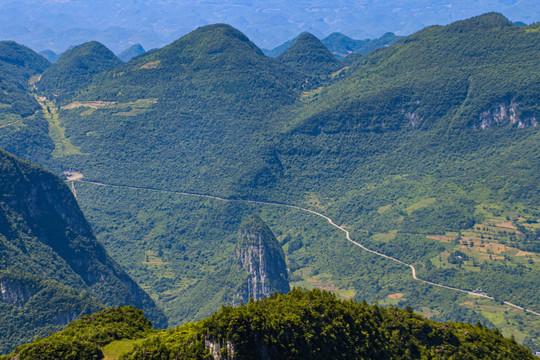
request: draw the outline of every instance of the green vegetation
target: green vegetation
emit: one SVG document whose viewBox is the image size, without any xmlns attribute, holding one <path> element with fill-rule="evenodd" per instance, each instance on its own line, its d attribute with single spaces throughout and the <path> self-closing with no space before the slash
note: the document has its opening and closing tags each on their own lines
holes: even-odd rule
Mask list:
<svg viewBox="0 0 540 360">
<path fill-rule="evenodd" d="M 107 309 L 95 314 L 85 316 L 71 323 L 62 331 L 52 336 L 52 339 L 64 339 L 68 340 L 73 337 L 77 337 L 79 340 L 92 342 L 101 347 L 119 339 L 137 339 L 153 331 L 151 322 L 145 318 L 142 311 L 133 307 L 128 306 L 124 306 L 116 309 Z"/>
<path fill-rule="evenodd" d="M 65 129 L 60 122 L 55 104 L 42 98 L 38 97 L 38 101 L 42 107 L 43 115 L 48 122 L 49 126 L 49 135 L 55 146 L 55 150 L 50 154 L 54 157 L 59 157 L 68 155 L 81 154 L 81 152 L 65 137 Z"/>
<path fill-rule="evenodd" d="M 373 50 L 380 48 L 388 47 L 403 38 L 392 33 L 387 33 L 377 39 L 355 40 L 341 33 L 333 33 L 321 40 L 321 41 L 335 57 L 342 58 L 354 53 L 360 55 L 364 55 Z M 301 35 L 284 43 L 270 50 L 263 50 L 266 56 L 276 58 L 282 54 L 294 44 L 294 43 Z"/>
<path fill-rule="evenodd" d="M 29 159 L 46 164 L 54 145 L 48 135 L 48 126 L 40 111 L 40 106 L 29 92 L 29 82 L 35 82 L 43 71 L 50 65 L 48 61 L 30 49 L 10 41 L 0 41 L 0 140 L 2 148 L 24 158 Z"/>
<path fill-rule="evenodd" d="M 28 80 L 33 76 L 41 73 L 50 65 L 47 60 L 28 48 L 11 41 L 0 41 L 0 50 L 0 114 L 5 115 L 11 113 L 24 117 L 32 115 L 35 111 L 39 109 L 36 102 L 31 97 L 26 90 Z M 0 124 L 0 126 L 5 122 L 3 115 Z"/>
<path fill-rule="evenodd" d="M 157 326 L 166 326 L 166 318 L 150 298 L 107 254 L 104 248 L 96 240 L 68 187 L 59 178 L 39 167 L 18 159 L 0 149 L 0 283 L 2 287 L 0 298 L 0 318 L 4 325 L 0 332 L 0 351 L 4 352 L 36 335 L 43 335 L 58 330 L 79 316 L 97 311 L 107 305 L 133 304 L 145 309 Z"/>
<path fill-rule="evenodd" d="M 295 41 L 290 48 L 277 57 L 278 61 L 307 74 L 315 74 L 320 75 L 327 74 L 336 67 L 337 60 L 321 41 L 314 36 L 308 33 L 302 33 Z"/>
<path fill-rule="evenodd" d="M 403 38 L 403 36 L 397 36 L 392 33 L 385 33 L 384 35 L 377 39 L 355 40 L 341 33 L 332 33 L 324 39 L 322 41 L 325 46 L 337 57 L 341 58 L 354 53 L 365 55 L 371 51 L 376 49 L 388 47 Z"/>
<path fill-rule="evenodd" d="M 87 291 L 76 290 L 72 287 L 66 286 L 56 281 L 46 280 L 42 277 L 36 276 L 17 268 L 9 268 L 0 272 L 0 284 L 4 292 L 0 298 L 0 321 L 2 325 L 0 332 L 0 353 L 6 353 L 10 351 L 17 345 L 32 341 L 36 335 L 42 337 L 60 330 L 68 323 L 81 315 L 90 314 L 103 309 L 104 305 Z"/>
<path fill-rule="evenodd" d="M 309 291 L 296 288 L 286 295 L 275 293 L 271 297 L 236 307 L 222 306 L 220 311 L 201 321 L 157 332 L 151 329 L 150 324 L 137 309 L 126 307 L 104 311 L 89 317 L 84 317 L 71 324 L 63 331 L 51 336 L 20 347 L 3 359 L 46 359 L 50 358 L 87 359 L 103 359 L 102 347 L 110 343 L 115 349 L 125 348 L 125 352 L 118 357 L 123 360 L 136 359 L 205 359 L 219 357 L 242 359 L 259 359 L 263 357 L 273 359 L 418 359 L 422 358 L 443 359 L 451 357 L 457 359 L 533 359 L 534 355 L 511 339 L 504 338 L 497 329 L 493 331 L 482 326 L 460 323 L 437 323 L 414 313 L 411 309 L 401 310 L 391 306 L 386 308 L 350 300 L 346 301 L 338 299 L 334 294 L 316 289 Z M 112 342 L 119 339 L 132 341 Z"/>
<path fill-rule="evenodd" d="M 131 276 L 161 304 L 175 325 L 206 316 L 234 291 L 239 280 L 231 270 L 238 227 L 244 217 L 258 213 L 282 245 L 293 285 L 323 288 L 351 297 L 412 308 L 435 320 L 480 322 L 488 327 L 498 326 L 535 350 L 539 350 L 537 316 L 500 306 L 505 300 L 540 312 L 538 242 L 540 150 L 538 97 L 540 46 L 538 25 L 516 27 L 499 14 L 488 14 L 442 27 L 431 26 L 388 47 L 340 61 L 320 73 L 305 71 L 314 65 L 307 55 L 329 54 L 307 34 L 289 54 L 296 60 L 289 64 L 265 57 L 243 34 L 225 24 L 202 27 L 166 47 L 145 54 L 91 78 L 89 85 L 71 92 L 58 87 L 59 121 L 65 128 L 65 138 L 82 153 L 42 162 L 53 169 L 76 169 L 88 180 L 127 187 L 106 187 L 75 181 L 78 199 L 97 236 Z M 324 213 L 350 232 L 353 240 L 415 266 L 420 278 L 471 291 L 481 289 L 497 299 L 479 303 L 471 296 L 413 281 L 409 268 L 367 252 L 346 241 L 342 233 L 315 215 L 290 208 L 241 202 L 247 198 L 297 205 Z M 180 191 L 221 196 L 235 201 L 191 197 L 166 191 Z M 513 228 L 497 226 L 503 221 Z"/>
<path fill-rule="evenodd" d="M 64 52 L 57 60 L 57 61 L 44 71 L 38 84 L 37 85 L 40 91 L 53 101 L 58 99 L 59 104 L 63 104 L 87 86 L 94 75 L 111 69 L 123 63 L 117 56 L 99 42 L 93 41 L 75 47 Z"/>
<path fill-rule="evenodd" d="M 155 332 L 150 321 L 145 318 L 142 311 L 132 307 L 125 306 L 114 309 L 107 309 L 93 315 L 87 315 L 71 323 L 63 330 L 55 334 L 42 339 L 38 339 L 30 344 L 17 347 L 12 355 L 1 357 L 3 359 L 10 359 L 15 356 L 22 360 L 37 360 L 60 359 L 77 360 L 104 359 L 102 348 L 118 340 L 129 340 L 142 338 Z M 108 351 L 112 351 L 109 346 Z"/>
</svg>

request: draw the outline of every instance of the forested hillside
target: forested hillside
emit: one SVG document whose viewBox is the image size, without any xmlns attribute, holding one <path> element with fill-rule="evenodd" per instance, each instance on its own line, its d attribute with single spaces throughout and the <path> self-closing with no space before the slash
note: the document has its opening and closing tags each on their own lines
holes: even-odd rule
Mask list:
<svg viewBox="0 0 540 360">
<path fill-rule="evenodd" d="M 143 47 L 139 44 L 134 44 L 117 55 L 119 59 L 125 62 L 127 62 L 133 58 L 140 55 L 144 54 L 146 52 Z"/>
<path fill-rule="evenodd" d="M 157 326 L 165 326 L 167 322 L 163 314 L 154 303 L 106 252 L 96 240 L 68 187 L 58 177 L 36 166 L 22 161 L 0 150 L 0 286 L 2 290 L 0 297 L 0 316 L 3 325 L 0 331 L 0 351 L 4 352 L 25 341 L 29 341 L 35 335 L 43 335 L 58 330 L 79 316 L 92 313 L 106 306 L 116 306 L 126 304 L 135 305 L 144 309 Z"/>
<path fill-rule="evenodd" d="M 10 41 L 2 41 L 0 44 L 0 67 L 1 79 L 0 84 L 2 91 L 0 97 L 3 125 L 8 118 L 9 114 L 24 116 L 32 115 L 35 111 L 39 109 L 39 105 L 29 95 L 27 91 L 27 82 L 31 76 L 42 73 L 50 64 L 47 60 L 34 52 L 30 49 Z"/>
<path fill-rule="evenodd" d="M 69 99 L 77 95 L 80 89 L 84 89 L 89 83 L 94 75 L 111 69 L 123 63 L 118 57 L 102 44 L 94 41 L 83 44 L 79 45 L 62 53 L 56 61 L 41 75 L 39 83 L 39 88 L 49 99 L 64 104 Z"/>
<path fill-rule="evenodd" d="M 321 40 L 321 41 L 334 56 L 338 58 L 342 58 L 354 53 L 364 55 L 373 50 L 380 48 L 388 47 L 403 38 L 392 33 L 387 33 L 379 38 L 375 39 L 355 40 L 341 33 L 333 33 Z M 282 54 L 294 44 L 294 43 L 301 35 L 284 43 L 270 50 L 264 49 L 262 50 L 267 56 L 276 58 Z"/>
<path fill-rule="evenodd" d="M 0 49 L 0 135 L 3 148 L 22 157 L 29 158 L 42 163 L 49 157 L 54 145 L 48 134 L 48 124 L 41 113 L 39 104 L 29 92 L 29 82 L 35 82 L 43 71 L 50 65 L 47 60 L 28 48 L 10 41 L 1 41 Z"/>
<path fill-rule="evenodd" d="M 268 298 L 236 307 L 226 306 L 206 319 L 164 331 L 154 331 L 139 310 L 127 307 L 104 311 L 73 322 L 63 331 L 44 339 L 17 348 L 15 352 L 3 359 L 36 360 L 58 358 L 74 360 L 111 358 L 128 359 L 373 359 L 418 359 L 422 358 L 439 359 L 534 359 L 533 355 L 514 340 L 502 337 L 498 329 L 490 330 L 479 325 L 456 323 L 436 323 L 416 314 L 409 309 L 385 308 L 361 302 L 340 300 L 333 294 L 317 290 L 308 291 L 294 288 L 288 295 L 275 294 Z"/>
<path fill-rule="evenodd" d="M 538 293 L 540 214 L 539 155 L 540 33 L 538 25 L 516 26 L 499 14 L 488 14 L 449 25 L 428 27 L 385 48 L 337 61 L 318 39 L 305 34 L 278 59 L 267 58 L 246 36 L 226 24 L 204 26 L 163 48 L 140 55 L 129 62 L 85 78 L 88 84 L 75 89 L 62 83 L 35 82 L 35 89 L 51 128 L 61 129 L 54 140 L 53 157 L 41 162 L 54 169 L 70 170 L 78 201 L 102 243 L 134 279 L 162 305 L 173 324 L 209 316 L 243 279 L 230 271 L 241 220 L 256 214 L 266 223 L 284 251 L 290 284 L 332 290 L 344 297 L 410 307 L 435 320 L 478 321 L 538 350 L 540 298 Z M 413 279 L 410 266 L 426 281 L 464 290 L 460 292 Z M 0 128 L 0 146 L 11 141 L 5 134 L 18 129 Z M 344 229 L 358 243 L 378 253 L 368 251 L 346 240 Z"/>
<path fill-rule="evenodd" d="M 302 33 L 295 41 L 290 48 L 277 57 L 278 61 L 285 64 L 294 69 L 306 74 L 325 75 L 336 69 L 337 60 L 321 41 L 309 33 Z"/>
</svg>

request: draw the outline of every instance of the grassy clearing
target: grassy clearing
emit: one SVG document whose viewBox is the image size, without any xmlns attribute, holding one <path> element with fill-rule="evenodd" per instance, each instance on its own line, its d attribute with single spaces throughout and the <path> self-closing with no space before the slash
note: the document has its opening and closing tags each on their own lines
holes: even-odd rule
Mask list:
<svg viewBox="0 0 540 360">
<path fill-rule="evenodd" d="M 427 199 L 423 199 L 406 208 L 405 210 L 409 215 L 413 212 L 422 208 L 427 207 L 433 204 L 437 201 L 436 198 L 425 198 Z"/>
<path fill-rule="evenodd" d="M 540 331 L 540 319 L 536 316 L 526 313 L 521 310 L 484 298 L 470 297 L 470 300 L 459 305 L 467 307 L 479 312 L 493 323 L 496 327 L 500 329 L 504 336 L 509 337 L 513 334 L 519 343 L 523 343 L 527 337 L 532 338 L 533 343 L 540 343 L 538 336 Z"/>
<path fill-rule="evenodd" d="M 115 341 L 105 346 L 102 350 L 104 356 L 103 360 L 117 360 L 122 354 L 126 353 L 132 349 L 136 342 L 136 340 L 125 339 L 121 340 Z"/>
<path fill-rule="evenodd" d="M 332 199 L 324 198 L 319 194 L 313 192 L 309 192 L 305 197 L 305 201 L 306 205 L 310 208 L 316 209 L 318 211 L 323 211 L 327 210 L 329 206 L 333 204 L 334 203 L 330 200 Z"/>
<path fill-rule="evenodd" d="M 393 240 L 396 236 L 398 232 L 398 230 L 392 230 L 387 233 L 382 233 L 374 234 L 372 237 L 373 240 L 380 242 L 387 242 Z"/>
<path fill-rule="evenodd" d="M 110 108 L 115 107 L 116 103 L 118 102 L 104 101 L 75 101 L 67 105 L 61 107 L 61 110 L 70 110 L 80 108 L 89 108 L 93 109 Z"/>
<path fill-rule="evenodd" d="M 139 99 L 132 102 L 120 103 L 113 101 L 75 101 L 62 107 L 61 110 L 69 110 L 84 109 L 79 115 L 82 116 L 88 116 L 93 114 L 97 110 L 111 110 L 113 111 L 112 115 L 119 116 L 134 116 L 145 113 L 150 111 L 154 104 L 155 104 L 159 101 L 155 98 L 148 98 L 144 99 Z"/>
<path fill-rule="evenodd" d="M 335 78 L 341 74 L 343 72 L 349 69 L 351 67 L 347 66 L 345 67 L 344 67 L 330 74 L 330 78 L 334 79 Z"/>
<path fill-rule="evenodd" d="M 425 306 L 423 307 L 421 307 L 418 311 L 420 314 L 428 318 L 432 318 L 432 317 L 440 314 L 438 311 Z"/>
<path fill-rule="evenodd" d="M 168 264 L 168 262 L 164 262 L 161 257 L 158 256 L 157 252 L 149 250 L 145 252 L 145 261 L 143 261 L 143 264 L 148 265 L 163 266 Z"/>
<path fill-rule="evenodd" d="M 40 103 L 45 118 L 49 124 L 49 134 L 55 145 L 55 148 L 52 154 L 55 158 L 71 155 L 84 155 L 80 150 L 80 148 L 72 144 L 65 134 L 66 128 L 62 124 L 59 118 L 56 106 L 51 102 L 48 101 L 44 98 L 36 96 L 36 100 Z"/>
<path fill-rule="evenodd" d="M 388 295 L 384 298 L 379 301 L 378 302 L 379 305 L 384 306 L 399 306 L 400 303 L 407 300 L 404 293 L 393 293 L 395 294 L 390 294 Z"/>
<path fill-rule="evenodd" d="M 396 294 L 392 294 L 388 295 L 388 298 L 393 299 L 399 299 L 403 297 L 404 295 L 404 293 L 394 293 Z"/>
<path fill-rule="evenodd" d="M 323 88 L 324 87 L 320 87 L 318 88 L 313 90 L 307 91 L 302 92 L 300 96 L 300 100 L 303 102 L 307 103 L 312 101 L 313 100 L 322 92 Z"/>
<path fill-rule="evenodd" d="M 435 240 L 446 243 L 450 243 L 452 241 L 456 239 L 456 237 L 454 236 L 436 235 L 427 235 L 426 237 L 429 239 Z"/>
<path fill-rule="evenodd" d="M 161 62 L 161 60 L 157 60 L 155 61 L 149 62 L 141 66 L 140 69 L 154 69 L 158 67 Z"/>
<path fill-rule="evenodd" d="M 353 289 L 340 289 L 332 280 L 332 274 L 320 274 L 313 276 L 309 276 L 312 272 L 312 268 L 305 268 L 298 271 L 304 279 L 300 281 L 291 282 L 291 287 L 303 287 L 309 289 L 318 288 L 323 290 L 330 291 L 335 293 L 342 298 L 347 300 L 355 297 L 357 292 Z"/>
<path fill-rule="evenodd" d="M 92 114 L 95 110 L 94 108 L 89 108 L 91 109 L 88 109 L 80 113 L 81 116 L 88 116 Z"/>
<path fill-rule="evenodd" d="M 14 114 L 6 113 L 8 114 L 2 114 L 0 117 L 0 128 L 9 126 L 17 123 L 18 122 L 22 121 L 22 117 L 18 115 Z M 6 106 L 6 104 L 0 104 L 0 109 L 6 107 L 10 106 L 11 105 Z"/>
</svg>

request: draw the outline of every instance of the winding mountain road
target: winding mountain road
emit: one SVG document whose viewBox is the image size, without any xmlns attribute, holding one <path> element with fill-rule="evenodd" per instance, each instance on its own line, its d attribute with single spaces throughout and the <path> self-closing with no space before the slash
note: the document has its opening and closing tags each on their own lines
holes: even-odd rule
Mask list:
<svg viewBox="0 0 540 360">
<path fill-rule="evenodd" d="M 213 199 L 218 201 L 235 202 L 240 202 L 265 205 L 284 207 L 310 213 L 325 219 L 331 225 L 341 231 L 344 232 L 348 241 L 366 251 L 376 255 L 401 264 L 410 268 L 412 272 L 412 278 L 417 281 L 433 286 L 464 293 L 475 296 L 494 300 L 494 298 L 485 294 L 475 292 L 461 289 L 432 282 L 419 278 L 416 274 L 416 270 L 413 265 L 404 262 L 391 256 L 384 254 L 368 248 L 361 244 L 351 239 L 349 231 L 337 224 L 329 217 L 321 213 L 294 205 L 279 203 L 253 200 L 235 199 L 224 198 L 210 195 L 186 192 L 167 190 L 153 188 L 110 184 L 94 181 L 79 179 L 71 180 L 73 190 L 75 190 L 73 185 L 74 181 L 107 187 L 158 192 L 163 193 L 175 194 L 193 197 Z M 510 302 L 504 301 L 503 303 L 509 306 L 540 316 L 540 313 L 521 307 Z"/>
</svg>

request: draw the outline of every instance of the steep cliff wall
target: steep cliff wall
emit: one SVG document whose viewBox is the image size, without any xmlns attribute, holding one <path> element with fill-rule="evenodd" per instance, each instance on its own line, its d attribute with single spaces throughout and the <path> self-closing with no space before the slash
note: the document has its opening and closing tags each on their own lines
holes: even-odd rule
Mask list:
<svg viewBox="0 0 540 360">
<path fill-rule="evenodd" d="M 0 333 L 0 353 L 4 339 L 10 338 L 8 345 L 14 346 L 20 336 L 32 336 L 53 325 L 64 325 L 78 316 L 104 306 L 134 305 L 145 310 L 149 318 L 160 328 L 167 325 L 165 316 L 152 300 L 124 271 L 115 261 L 110 258 L 102 246 L 95 238 L 90 227 L 67 186 L 55 175 L 29 163 L 19 160 L 0 149 L 0 322 L 6 325 Z M 16 325 L 22 322 L 16 308 L 22 307 L 26 313 L 50 313 L 39 322 L 26 321 L 35 328 L 27 328 L 20 334 L 21 327 Z M 71 303 L 75 306 L 64 306 Z"/>
<path fill-rule="evenodd" d="M 485 129 L 497 125 L 499 126 L 509 124 L 518 128 L 523 128 L 534 127 L 538 125 L 537 119 L 532 115 L 520 114 L 518 108 L 519 104 L 514 101 L 510 101 L 512 102 L 500 103 L 481 113 L 479 119 L 480 123 L 474 127 Z"/>
<path fill-rule="evenodd" d="M 286 293 L 290 290 L 287 271 L 284 254 L 282 248 L 269 228 L 258 216 L 253 216 L 241 224 L 238 235 L 238 239 L 235 252 L 239 271 L 246 271 L 248 275 L 247 283 L 245 287 L 245 291 L 241 296 L 245 302 L 250 298 L 259 299 L 270 295 L 275 291 Z"/>
</svg>

